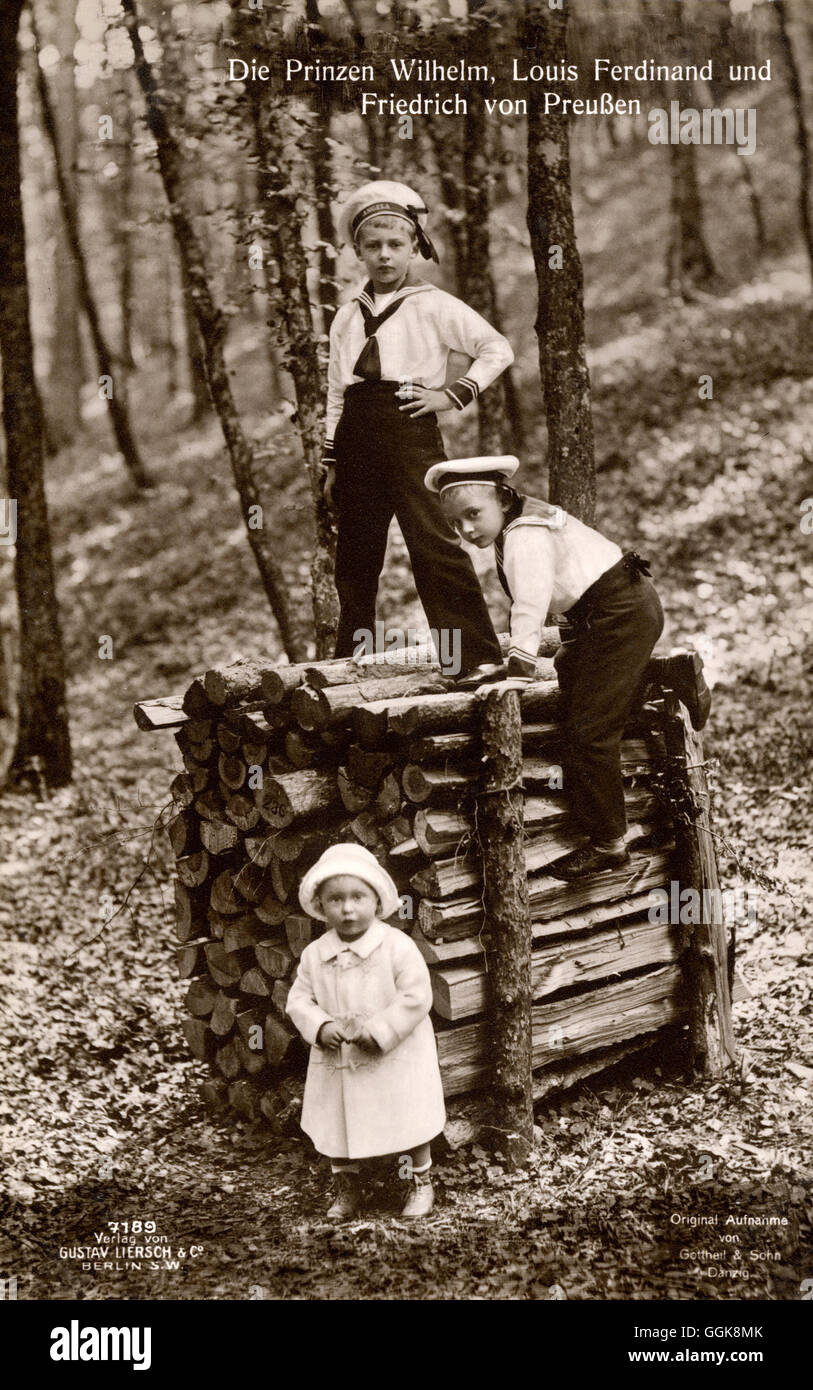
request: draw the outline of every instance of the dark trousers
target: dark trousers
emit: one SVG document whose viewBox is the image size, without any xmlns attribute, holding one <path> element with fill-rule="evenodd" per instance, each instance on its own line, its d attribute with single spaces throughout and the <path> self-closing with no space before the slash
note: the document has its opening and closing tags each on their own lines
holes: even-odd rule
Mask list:
<svg viewBox="0 0 813 1390">
<path fill-rule="evenodd" d="M 559 629 L 562 643 L 554 658 L 562 698 L 564 730 L 563 753 L 564 786 L 575 823 L 594 842 L 622 837 L 627 829 L 619 747 L 624 726 L 641 692 L 644 673 L 653 648 L 663 629 L 663 610 L 652 580 L 632 569 L 622 560 L 598 579 L 567 614 L 568 622 Z"/>
<path fill-rule="evenodd" d="M 424 485 L 425 471 L 446 456 L 434 413 L 415 420 L 398 410 L 397 382 L 357 383 L 348 388 L 334 442 L 337 460 L 336 498 L 338 522 L 335 580 L 341 609 L 335 656 L 350 656 L 360 640 L 353 635 L 360 630 L 374 632 L 378 583 L 384 561 L 389 527 L 393 515 L 397 518 L 410 556 L 415 584 L 430 627 L 437 631 L 459 629 L 462 671 L 485 662 L 500 662 L 501 652 L 477 576 L 437 499 Z"/>
</svg>

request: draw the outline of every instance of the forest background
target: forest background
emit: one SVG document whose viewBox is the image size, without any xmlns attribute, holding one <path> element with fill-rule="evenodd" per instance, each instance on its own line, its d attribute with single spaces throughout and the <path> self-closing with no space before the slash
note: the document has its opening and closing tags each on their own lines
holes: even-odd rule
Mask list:
<svg viewBox="0 0 813 1390">
<path fill-rule="evenodd" d="M 796 1296 L 809 1257 L 810 1191 L 810 767 L 809 684 L 813 658 L 811 299 L 810 144 L 813 25 L 802 1 L 565 0 L 564 7 L 422 3 L 156 4 L 149 0 L 6 0 L 0 10 L 0 331 L 8 502 L 16 501 L 16 545 L 0 545 L 0 712 L 5 1089 L 7 1221 L 22 1297 L 116 1296 L 116 1278 L 84 1275 L 56 1257 L 60 1243 L 85 1240 L 102 1215 L 150 1204 L 163 1223 L 208 1246 L 205 1262 L 149 1284 L 160 1297 L 249 1297 L 249 1285 L 297 1296 L 372 1296 L 579 1297 Z M 173 979 L 169 850 L 156 826 L 175 767 L 167 740 L 135 733 L 133 700 L 182 690 L 198 671 L 240 655 L 293 658 L 329 649 L 331 522 L 318 500 L 326 332 L 336 305 L 361 278 L 353 254 L 337 247 L 331 208 L 345 190 L 378 173 L 417 185 L 442 254 L 437 280 L 502 326 L 517 353 L 513 370 L 474 412 L 444 424 L 448 452 L 517 451 L 527 491 L 549 495 L 651 558 L 669 618 L 663 644 L 694 643 L 704 654 L 716 701 L 705 744 L 715 775 L 724 882 L 753 892 L 759 912 L 738 930 L 741 968 L 753 995 L 736 1013 L 749 1061 L 743 1077 L 688 1091 L 680 1077 L 620 1074 L 549 1105 L 539 1117 L 538 1167 L 520 1180 L 476 1150 L 446 1161 L 444 1209 L 424 1234 L 362 1228 L 342 1237 L 339 1272 L 322 1272 L 337 1238 L 312 1221 L 322 1179 L 302 1146 L 202 1112 L 179 1026 L 181 986 Z M 650 145 L 645 117 L 545 118 L 531 89 L 528 115 L 489 120 L 475 83 L 466 118 L 418 118 L 404 139 L 397 118 L 361 119 L 355 91 L 223 82 L 234 45 L 273 56 L 454 52 L 505 64 L 514 53 L 589 66 L 592 55 L 716 62 L 714 84 L 619 89 L 648 105 L 747 106 L 758 111 L 758 149 Z M 755 1210 L 794 1210 L 793 1243 L 755 1266 L 747 1288 L 696 1278 L 676 1257 L 666 1214 L 697 1189 L 699 1172 L 715 1201 L 746 1192 Z M 402 543 L 393 531 L 379 612 L 403 627 L 423 625 Z M 728 69 L 771 60 L 771 81 L 730 82 Z M 506 616 L 492 570 L 478 559 L 497 618 Z"/>
</svg>

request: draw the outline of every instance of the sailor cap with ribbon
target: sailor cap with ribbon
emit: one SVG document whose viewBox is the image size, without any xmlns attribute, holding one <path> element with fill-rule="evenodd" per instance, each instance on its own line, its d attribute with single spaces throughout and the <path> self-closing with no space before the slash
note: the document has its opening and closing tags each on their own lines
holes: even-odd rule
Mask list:
<svg viewBox="0 0 813 1390">
<path fill-rule="evenodd" d="M 503 484 L 516 473 L 520 465 L 518 459 L 513 456 L 486 456 L 446 460 L 432 465 L 425 475 L 425 486 L 433 492 L 441 493 L 450 487 L 467 485 L 472 483 L 489 484 L 496 486 Z"/>
<path fill-rule="evenodd" d="M 380 904 L 379 918 L 386 920 L 396 912 L 400 903 L 400 897 L 394 881 L 369 850 L 353 841 L 334 845 L 328 848 L 304 876 L 299 889 L 299 901 L 304 911 L 309 915 L 322 920 L 326 920 L 319 898 L 320 889 L 328 879 L 338 876 L 350 876 L 360 879 L 377 894 Z"/>
<path fill-rule="evenodd" d="M 403 183 L 386 180 L 378 180 L 366 184 L 354 191 L 338 211 L 337 218 L 338 233 L 342 241 L 355 245 L 361 227 L 371 218 L 382 215 L 400 217 L 414 229 L 420 251 L 424 259 L 438 261 L 436 249 L 424 229 L 427 209 L 420 195 Z"/>
</svg>

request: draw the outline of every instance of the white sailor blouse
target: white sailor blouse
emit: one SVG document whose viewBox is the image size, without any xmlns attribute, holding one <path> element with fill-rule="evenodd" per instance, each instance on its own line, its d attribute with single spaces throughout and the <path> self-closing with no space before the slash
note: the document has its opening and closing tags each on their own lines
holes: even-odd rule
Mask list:
<svg viewBox="0 0 813 1390">
<path fill-rule="evenodd" d="M 619 546 L 561 509 L 521 494 L 522 512 L 505 527 L 495 543 L 498 577 L 511 602 L 510 633 L 507 673 L 510 678 L 530 678 L 534 677 L 542 627 L 546 624 L 549 613 L 563 616 L 598 578 L 623 557 Z"/>
<path fill-rule="evenodd" d="M 364 319 L 379 314 L 379 325 L 376 329 L 381 380 L 406 380 L 430 389 L 445 389 L 456 408 L 463 410 L 513 362 L 515 356 L 506 338 L 492 327 L 486 319 L 456 297 L 427 282 L 402 286 L 394 295 L 375 298 L 370 281 L 352 300 L 339 307 L 331 326 L 326 419 L 325 462 L 335 462 L 333 438 L 342 410 L 346 387 L 365 378 L 355 370 L 369 339 Z M 454 349 L 473 359 L 465 374 L 447 388 L 445 384 L 448 354 Z"/>
</svg>

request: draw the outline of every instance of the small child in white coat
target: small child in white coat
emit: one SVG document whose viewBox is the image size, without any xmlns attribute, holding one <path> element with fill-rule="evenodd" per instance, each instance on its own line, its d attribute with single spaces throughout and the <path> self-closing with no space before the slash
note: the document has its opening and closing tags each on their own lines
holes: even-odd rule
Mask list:
<svg viewBox="0 0 813 1390">
<path fill-rule="evenodd" d="M 330 1219 L 347 1219 L 356 1214 L 362 1203 L 360 1160 L 386 1155 L 406 1156 L 411 1189 L 401 1216 L 419 1219 L 433 1207 L 430 1142 L 442 1129 L 446 1118 L 436 1043 L 429 1013 L 432 1002 L 431 979 L 425 962 L 411 938 L 382 920 L 396 912 L 400 898 L 392 878 L 368 850 L 353 842 L 331 846 L 305 876 L 298 892 L 304 911 L 326 922 L 329 930 L 305 948 L 287 1002 L 288 1014 L 311 1049 L 303 1102 L 302 1126 L 319 1152 L 330 1156 L 338 1193 L 327 1214 Z"/>
</svg>

